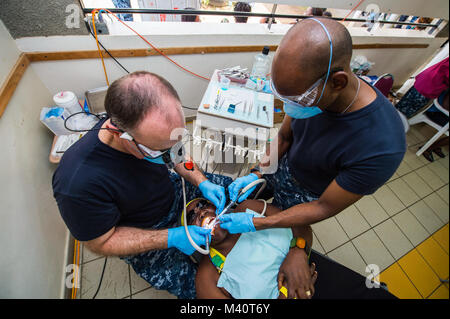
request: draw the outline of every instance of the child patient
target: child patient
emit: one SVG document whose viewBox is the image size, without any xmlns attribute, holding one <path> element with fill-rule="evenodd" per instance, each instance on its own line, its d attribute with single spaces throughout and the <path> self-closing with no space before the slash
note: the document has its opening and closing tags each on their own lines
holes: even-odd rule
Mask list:
<svg viewBox="0 0 450 319">
<path fill-rule="evenodd" d="M 229 234 L 227 230 L 221 228 L 219 222 L 212 231 L 209 257 L 204 255 L 200 263 L 196 277 L 196 286 L 197 298 L 237 298 L 253 299 L 286 298 L 285 282 L 278 283 L 277 278 L 280 267 L 290 248 L 291 240 L 295 237 L 303 237 L 311 248 L 312 241 L 312 232 L 310 227 L 279 228 L 267 229 L 249 233 L 237 234 Z M 212 222 L 215 217 L 216 207 L 208 200 L 199 198 L 192 201 L 187 205 L 186 212 L 187 223 L 190 225 L 205 226 Z M 264 218 L 260 213 L 264 210 L 265 203 L 257 200 L 247 200 L 237 206 L 235 212 L 245 212 L 253 214 L 257 217 Z M 279 213 L 280 209 L 269 204 L 264 215 L 269 216 Z M 317 277 L 314 264 L 309 267 L 313 285 Z"/>
</svg>

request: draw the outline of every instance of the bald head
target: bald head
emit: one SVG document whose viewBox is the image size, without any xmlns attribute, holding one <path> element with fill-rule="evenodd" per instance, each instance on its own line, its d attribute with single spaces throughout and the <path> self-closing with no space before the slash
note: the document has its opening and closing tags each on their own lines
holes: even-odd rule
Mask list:
<svg viewBox="0 0 450 319">
<path fill-rule="evenodd" d="M 330 45 L 328 37 L 324 29 L 317 21 L 310 19 L 305 19 L 293 26 L 283 38 L 275 55 L 272 66 L 272 78 L 277 89 L 284 91 L 279 93 L 290 95 L 296 95 L 293 93 L 302 93 L 318 79 L 327 72 L 330 56 Z M 348 69 L 352 54 L 352 40 L 347 28 L 340 23 L 331 19 L 323 18 L 316 18 L 325 26 L 331 36 L 333 48 L 333 52 L 331 68 L 337 68 Z M 301 92 L 292 92 L 292 90 L 296 90 Z"/>
<path fill-rule="evenodd" d="M 159 111 L 167 117 L 174 112 L 178 112 L 180 103 L 178 94 L 171 84 L 167 80 L 156 74 L 144 71 L 137 71 L 118 79 L 112 83 L 108 89 L 105 100 L 105 108 L 108 114 L 116 125 L 123 130 L 132 130 L 138 126 L 148 113 L 155 111 Z M 175 107 L 168 107 L 173 104 Z"/>
</svg>

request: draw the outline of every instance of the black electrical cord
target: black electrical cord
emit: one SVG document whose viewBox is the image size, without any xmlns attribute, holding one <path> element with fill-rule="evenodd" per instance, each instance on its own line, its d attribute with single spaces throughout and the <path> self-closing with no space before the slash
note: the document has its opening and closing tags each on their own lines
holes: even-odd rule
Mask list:
<svg viewBox="0 0 450 319">
<path fill-rule="evenodd" d="M 129 74 L 130 72 L 114 57 L 103 45 L 99 40 L 97 40 L 99 44 L 112 59 L 126 72 Z M 87 29 L 94 39 L 95 39 L 95 36 L 90 27 L 88 22 L 85 19 L 85 24 Z"/>
<path fill-rule="evenodd" d="M 102 282 L 106 266 L 107 262 L 107 257 L 105 257 L 105 259 L 104 263 L 103 268 L 100 279 L 99 284 L 95 293 L 93 297 L 91 298 L 94 299 L 95 299 L 100 289 Z"/>
<path fill-rule="evenodd" d="M 185 106 L 181 106 L 184 108 L 192 110 L 196 110 L 197 112 L 198 108 L 193 108 Z"/>
</svg>

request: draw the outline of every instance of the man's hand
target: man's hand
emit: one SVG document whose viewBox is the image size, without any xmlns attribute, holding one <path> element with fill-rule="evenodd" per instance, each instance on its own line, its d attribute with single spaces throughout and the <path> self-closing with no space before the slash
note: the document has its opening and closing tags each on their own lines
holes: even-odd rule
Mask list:
<svg viewBox="0 0 450 319">
<path fill-rule="evenodd" d="M 237 198 L 240 190 L 258 179 L 257 175 L 253 173 L 250 174 L 245 176 L 243 176 L 238 178 L 229 185 L 228 190 L 230 195 L 230 199 L 233 201 L 237 201 L 239 203 L 246 199 L 254 190 L 256 187 L 256 185 L 249 190 L 245 193 L 240 196 L 239 199 Z"/>
<path fill-rule="evenodd" d="M 220 223 L 220 227 L 227 230 L 230 234 L 250 232 L 256 232 L 255 228 L 253 224 L 253 215 L 248 213 L 243 212 L 239 213 L 225 214 L 219 217 Z"/>
<path fill-rule="evenodd" d="M 199 184 L 199 188 L 205 198 L 211 201 L 216 207 L 216 214 L 220 213 L 223 209 L 225 205 L 226 201 L 226 198 L 225 191 L 224 187 L 217 185 L 213 183 L 208 180 L 205 180 Z"/>
<path fill-rule="evenodd" d="M 167 243 L 169 248 L 175 247 L 185 254 L 190 255 L 196 250 L 191 244 L 188 238 L 184 227 L 168 228 L 168 238 Z M 188 226 L 189 232 L 194 242 L 198 245 L 206 245 L 206 236 L 209 236 L 209 241 L 211 241 L 211 229 L 207 229 L 197 226 Z"/>
<path fill-rule="evenodd" d="M 311 299 L 315 292 L 314 287 L 317 277 L 317 271 L 315 271 L 315 266 L 314 262 L 310 267 L 308 264 L 308 258 L 306 253 L 303 249 L 293 248 L 289 252 L 282 264 L 279 271 L 278 278 L 278 286 L 279 290 L 283 286 L 287 287 L 288 295 L 288 299 L 300 298 L 301 299 Z"/>
</svg>

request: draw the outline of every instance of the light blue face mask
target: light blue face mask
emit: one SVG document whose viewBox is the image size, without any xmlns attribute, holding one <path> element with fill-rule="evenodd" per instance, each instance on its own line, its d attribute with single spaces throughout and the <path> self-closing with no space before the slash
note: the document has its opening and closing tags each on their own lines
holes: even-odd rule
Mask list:
<svg viewBox="0 0 450 319">
<path fill-rule="evenodd" d="M 312 117 L 317 115 L 323 112 L 320 108 L 315 106 L 311 107 L 302 107 L 298 106 L 293 103 L 284 103 L 284 107 L 283 108 L 285 113 L 289 116 L 295 119 L 304 119 Z"/>
<path fill-rule="evenodd" d="M 163 159 L 162 156 L 158 156 L 160 157 L 152 158 L 148 157 L 144 157 L 144 159 L 152 163 L 160 164 L 164 165 L 166 164 Z"/>
<path fill-rule="evenodd" d="M 287 115 L 295 119 L 304 119 L 312 117 L 317 115 L 323 112 L 320 108 L 316 106 L 312 106 L 306 107 L 297 105 L 293 102 L 284 102 L 284 110 Z M 331 37 L 327 29 L 322 22 L 314 18 L 308 18 L 317 22 L 321 25 L 328 37 L 330 46 L 330 55 L 328 68 L 322 91 L 320 96 L 316 104 L 318 104 L 322 97 L 330 74 L 331 68 L 333 49 Z"/>
</svg>

